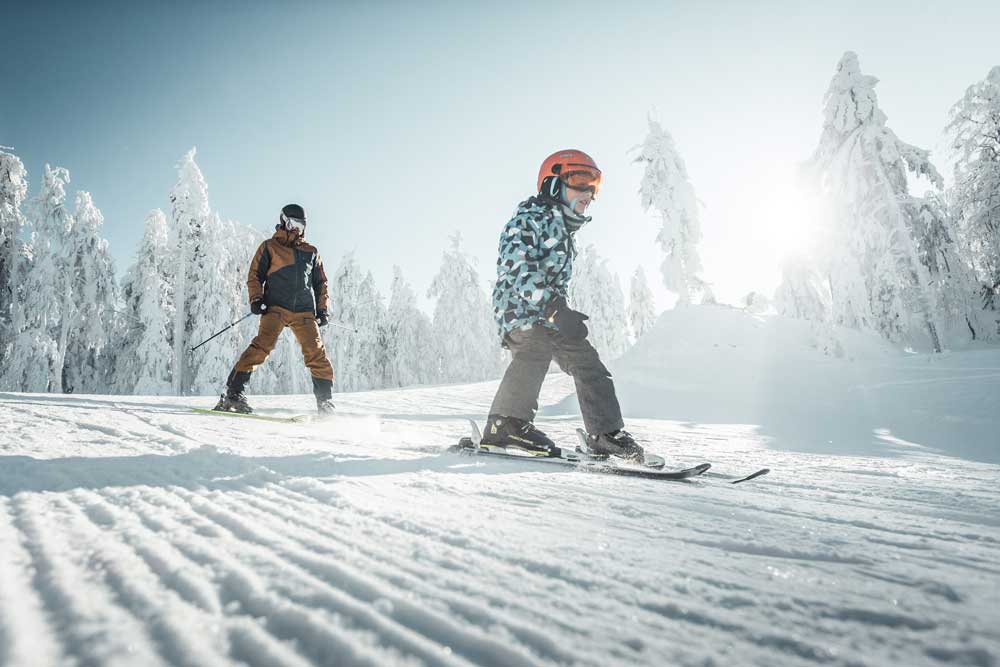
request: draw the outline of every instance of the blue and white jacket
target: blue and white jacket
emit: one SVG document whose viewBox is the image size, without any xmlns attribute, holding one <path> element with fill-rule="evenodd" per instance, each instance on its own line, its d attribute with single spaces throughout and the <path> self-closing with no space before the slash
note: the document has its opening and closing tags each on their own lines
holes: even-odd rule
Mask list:
<svg viewBox="0 0 1000 667">
<path fill-rule="evenodd" d="M 499 327 L 501 338 L 518 329 L 529 329 L 537 323 L 555 329 L 546 318 L 546 311 L 558 296 L 566 299 L 572 274 L 573 260 L 576 253 L 573 235 L 579 224 L 568 223 L 561 205 L 551 200 L 536 195 L 520 204 L 501 234 L 497 267 L 497 280 L 493 293 L 494 314 Z"/>
</svg>

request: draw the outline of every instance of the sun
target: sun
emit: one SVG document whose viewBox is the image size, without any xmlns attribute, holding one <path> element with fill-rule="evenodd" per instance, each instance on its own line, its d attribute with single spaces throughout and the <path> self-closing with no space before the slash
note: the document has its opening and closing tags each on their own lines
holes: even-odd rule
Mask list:
<svg viewBox="0 0 1000 667">
<path fill-rule="evenodd" d="M 818 242 L 820 208 L 816 197 L 800 184 L 793 171 L 789 170 L 770 174 L 756 185 L 758 200 L 751 210 L 763 246 L 772 260 L 780 264 L 786 260 L 810 254 Z"/>
</svg>

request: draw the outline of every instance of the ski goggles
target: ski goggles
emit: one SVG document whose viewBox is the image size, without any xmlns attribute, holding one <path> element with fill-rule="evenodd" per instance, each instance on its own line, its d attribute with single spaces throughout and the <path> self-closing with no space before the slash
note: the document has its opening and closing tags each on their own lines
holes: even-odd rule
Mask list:
<svg viewBox="0 0 1000 667">
<path fill-rule="evenodd" d="M 297 231 L 301 234 L 304 234 L 306 227 L 306 223 L 305 219 L 294 218 L 282 214 L 282 219 L 285 225 L 286 230 L 291 231 Z"/>
<path fill-rule="evenodd" d="M 600 190 L 601 175 L 588 170 L 579 170 L 577 171 L 571 171 L 560 175 L 560 180 L 568 187 L 579 192 L 589 191 L 594 198 Z"/>
</svg>

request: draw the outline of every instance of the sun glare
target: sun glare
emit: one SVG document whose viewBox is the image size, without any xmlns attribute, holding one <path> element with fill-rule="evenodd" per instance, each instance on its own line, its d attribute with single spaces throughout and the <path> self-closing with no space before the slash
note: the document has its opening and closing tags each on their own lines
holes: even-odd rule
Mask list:
<svg viewBox="0 0 1000 667">
<path fill-rule="evenodd" d="M 780 263 L 788 259 L 808 254 L 816 241 L 818 209 L 814 198 L 802 188 L 795 184 L 791 178 L 775 178 L 760 187 L 760 200 L 755 212 L 761 234 L 776 262 Z"/>
</svg>

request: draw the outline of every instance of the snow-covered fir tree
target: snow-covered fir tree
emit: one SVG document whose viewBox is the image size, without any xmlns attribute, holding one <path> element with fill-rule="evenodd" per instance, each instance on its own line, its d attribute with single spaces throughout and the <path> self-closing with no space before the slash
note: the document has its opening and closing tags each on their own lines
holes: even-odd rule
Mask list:
<svg viewBox="0 0 1000 667">
<path fill-rule="evenodd" d="M 383 386 L 388 361 L 386 352 L 387 344 L 385 307 L 370 272 L 364 273 L 351 252 L 347 253 L 329 281 L 330 314 L 331 322 L 323 333 L 324 341 L 334 366 L 336 391 L 356 391 Z"/>
<path fill-rule="evenodd" d="M 902 142 L 886 124 L 886 115 L 879 109 L 875 89 L 877 78 L 862 74 L 856 54 L 848 51 L 841 59 L 825 97 L 824 123 L 819 146 L 808 165 L 830 208 L 834 227 L 826 260 L 834 323 L 874 331 L 895 342 L 913 341 L 923 331 L 933 350 L 940 351 L 937 303 L 926 267 L 921 263 L 914 235 L 914 211 L 908 205 L 907 172 L 926 177 L 939 188 L 942 180 L 928 158 L 928 152 Z"/>
<path fill-rule="evenodd" d="M 190 341 L 195 344 L 207 339 L 249 311 L 246 294 L 246 278 L 247 264 L 239 262 L 246 253 L 246 248 L 236 248 L 233 243 L 238 240 L 233 222 L 223 220 L 214 211 L 203 220 L 198 239 L 198 246 L 189 263 L 190 274 L 198 277 L 196 289 L 192 289 L 187 304 L 190 327 Z M 239 353 L 236 336 L 219 337 L 191 353 L 189 361 L 190 392 L 197 395 L 211 394 L 218 391 L 225 381 Z"/>
<path fill-rule="evenodd" d="M 993 286 L 1000 285 L 1000 66 L 994 66 L 985 79 L 969 87 L 963 97 L 952 107 L 947 128 L 955 158 L 955 184 L 953 196 L 957 222 L 972 251 L 972 260 L 979 276 Z"/>
<path fill-rule="evenodd" d="M 416 297 L 411 287 L 405 280 L 399 266 L 395 266 L 387 315 L 387 351 L 389 362 L 386 386 L 397 387 L 433 383 L 436 378 L 434 363 L 437 358 L 432 323 L 429 317 L 416 306 Z"/>
<path fill-rule="evenodd" d="M 122 325 L 119 309 L 118 287 L 115 281 L 115 269 L 107 241 L 101 235 L 104 219 L 88 192 L 77 192 L 74 215 L 74 235 L 70 269 L 73 277 L 72 296 L 76 311 L 74 324 L 69 331 L 63 374 L 66 391 L 97 393 L 108 391 L 113 375 L 111 351 L 113 342 L 117 339 Z"/>
<path fill-rule="evenodd" d="M 626 315 L 624 295 L 617 275 L 612 273 L 607 265 L 607 260 L 599 256 L 595 246 L 591 244 L 575 259 L 569 295 L 571 307 L 591 317 L 586 323 L 589 330 L 589 340 L 606 361 L 620 357 L 628 349 L 628 338 L 627 334 L 628 320 Z"/>
<path fill-rule="evenodd" d="M 801 258 L 790 258 L 785 260 L 782 269 L 782 281 L 775 292 L 773 304 L 779 315 L 810 321 L 810 344 L 819 351 L 829 356 L 844 357 L 845 351 L 832 320 L 828 281 L 815 268 L 814 263 Z"/>
<path fill-rule="evenodd" d="M 33 200 L 28 224 L 29 234 L 28 249 L 17 264 L 15 281 L 22 287 L 21 297 L 12 304 L 13 338 L 11 352 L 4 367 L 5 385 L 24 391 L 61 393 L 63 389 L 63 364 L 69 332 L 76 319 L 76 305 L 72 299 L 73 277 L 71 267 L 75 221 L 66 207 L 65 187 L 70 181 L 69 172 L 63 168 L 52 168 L 46 163 L 40 193 Z"/>
<path fill-rule="evenodd" d="M 0 148 L 0 362 L 5 358 L 5 351 L 9 344 L 12 334 L 11 320 L 12 316 L 11 307 L 17 293 L 16 285 L 12 280 L 15 266 L 24 249 L 21 237 L 21 231 L 24 224 L 22 205 L 27 195 L 27 173 L 21 160 L 15 155 Z"/>
<path fill-rule="evenodd" d="M 462 246 L 461 234 L 457 232 L 451 238 L 451 247 L 443 253 L 441 266 L 429 288 L 428 297 L 436 300 L 433 316 L 434 337 L 437 343 L 439 376 L 443 382 L 466 382 L 490 379 L 498 376 L 503 358 L 498 340 L 491 306 L 472 259 Z"/>
<path fill-rule="evenodd" d="M 648 285 L 645 273 L 642 266 L 638 266 L 632 277 L 630 287 L 629 312 L 628 318 L 635 341 L 641 339 L 644 334 L 652 328 L 656 318 L 654 297 Z"/>
<path fill-rule="evenodd" d="M 661 268 L 665 287 L 678 294 L 678 305 L 689 305 L 695 295 L 703 293 L 704 284 L 700 275 L 702 268 L 697 246 L 701 238 L 698 202 L 685 165 L 670 134 L 654 119 L 649 118 L 649 132 L 643 144 L 637 148 L 639 154 L 634 161 L 645 166 L 640 189 L 641 204 L 646 211 L 653 208 L 660 217 L 662 226 L 657 240 L 666 256 Z"/>
<path fill-rule="evenodd" d="M 135 262 L 129 269 L 123 281 L 122 294 L 124 302 L 123 333 L 117 353 L 116 389 L 123 394 L 161 395 L 172 393 L 173 348 L 172 343 L 173 309 L 169 278 L 172 272 L 168 265 L 170 257 L 167 220 L 163 212 L 157 208 L 148 214 Z"/>
<path fill-rule="evenodd" d="M 782 268 L 782 281 L 776 290 L 774 297 L 774 304 L 778 313 L 787 317 L 818 322 L 830 322 L 830 296 L 826 280 L 819 274 L 811 263 L 799 258 L 790 258 L 785 261 Z"/>
<path fill-rule="evenodd" d="M 200 278 L 193 267 L 204 266 L 208 261 L 201 246 L 202 231 L 210 214 L 207 185 L 200 169 L 195 162 L 196 149 L 192 148 L 177 165 L 178 178 L 170 193 L 171 209 L 171 242 L 173 258 L 172 292 L 174 300 L 174 320 L 173 324 L 174 366 L 172 373 L 175 394 L 180 395 L 189 392 L 191 380 L 189 373 L 190 356 L 188 349 L 193 341 L 191 335 L 193 324 L 190 311 L 191 302 L 197 298 L 201 288 L 199 284 Z"/>
<path fill-rule="evenodd" d="M 917 242 L 920 261 L 926 268 L 941 308 L 940 319 L 947 338 L 952 340 L 973 339 L 985 339 L 996 337 L 997 331 L 996 313 L 983 310 L 980 296 L 981 286 L 972 267 L 966 260 L 961 252 L 947 204 L 936 193 L 929 193 L 925 197 L 913 199 L 910 205 L 913 209 L 914 234 Z"/>
</svg>

